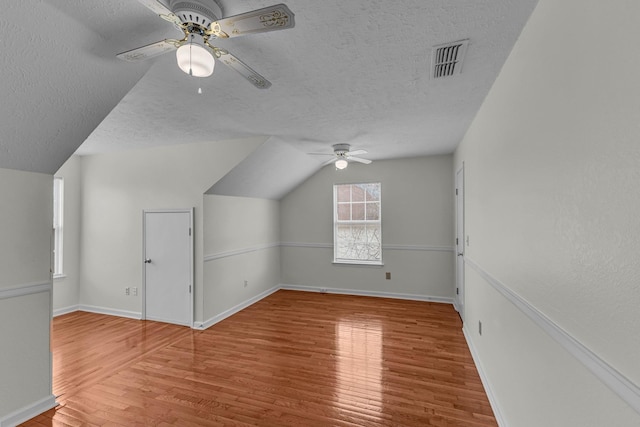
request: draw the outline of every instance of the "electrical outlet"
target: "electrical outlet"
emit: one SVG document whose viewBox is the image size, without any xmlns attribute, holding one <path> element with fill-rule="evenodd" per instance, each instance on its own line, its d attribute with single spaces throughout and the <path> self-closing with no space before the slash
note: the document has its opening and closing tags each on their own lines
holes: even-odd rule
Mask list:
<svg viewBox="0 0 640 427">
<path fill-rule="evenodd" d="M 138 295 L 138 289 L 137 287 L 133 287 L 132 290 L 133 295 L 136 296 Z"/>
<path fill-rule="evenodd" d="M 130 295 L 130 289 L 131 288 L 127 287 L 125 289 L 125 295 L 128 296 Z"/>
<path fill-rule="evenodd" d="M 244 287 L 247 287 L 248 285 L 248 281 L 246 280 L 244 280 Z"/>
<path fill-rule="evenodd" d="M 322 293 L 326 293 L 327 291 L 327 289 L 325 288 L 320 288 L 320 292 Z"/>
<path fill-rule="evenodd" d="M 391 278 L 391 272 L 386 272 L 386 280 L 390 280 Z"/>
<path fill-rule="evenodd" d="M 479 335 L 482 335 L 482 322 L 480 321 L 478 322 L 479 328 Z"/>
</svg>

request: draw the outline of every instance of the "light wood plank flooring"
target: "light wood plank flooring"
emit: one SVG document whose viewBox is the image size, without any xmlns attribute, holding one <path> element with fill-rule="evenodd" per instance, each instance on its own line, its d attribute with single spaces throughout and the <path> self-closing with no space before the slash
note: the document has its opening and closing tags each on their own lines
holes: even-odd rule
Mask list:
<svg viewBox="0 0 640 427">
<path fill-rule="evenodd" d="M 211 425 L 244 426 L 495 426 L 496 422 L 463 336 L 459 317 L 450 305 L 389 299 L 289 291 L 279 291 L 203 332 L 179 326 L 79 312 L 55 318 L 53 324 L 53 387 L 60 406 L 29 421 L 23 426 L 207 426 Z"/>
</svg>

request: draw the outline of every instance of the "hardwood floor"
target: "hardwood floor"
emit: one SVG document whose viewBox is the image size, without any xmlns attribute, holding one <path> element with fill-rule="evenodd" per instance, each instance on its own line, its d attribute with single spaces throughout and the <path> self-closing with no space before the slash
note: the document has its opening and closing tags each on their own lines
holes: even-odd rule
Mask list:
<svg viewBox="0 0 640 427">
<path fill-rule="evenodd" d="M 459 317 L 450 305 L 389 299 L 287 291 L 281 290 L 205 331 L 196 331 L 180 326 L 79 312 L 55 318 L 53 324 L 53 387 L 60 406 L 26 422 L 23 426 L 169 426 L 250 425 L 273 426 L 493 426 L 497 425 L 463 336 Z"/>
</svg>

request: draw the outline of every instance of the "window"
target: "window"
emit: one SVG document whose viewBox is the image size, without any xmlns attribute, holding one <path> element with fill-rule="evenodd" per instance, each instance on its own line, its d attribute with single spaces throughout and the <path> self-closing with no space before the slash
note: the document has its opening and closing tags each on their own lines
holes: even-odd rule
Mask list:
<svg viewBox="0 0 640 427">
<path fill-rule="evenodd" d="M 53 277 L 61 277 L 63 274 L 63 220 L 64 200 L 63 195 L 64 183 L 62 178 L 54 177 L 53 184 L 53 229 L 54 237 L 53 260 Z"/>
<path fill-rule="evenodd" d="M 342 184 L 334 185 L 334 262 L 339 263 L 364 264 L 382 265 L 381 212 L 381 183 L 365 183 L 363 184 Z"/>
</svg>

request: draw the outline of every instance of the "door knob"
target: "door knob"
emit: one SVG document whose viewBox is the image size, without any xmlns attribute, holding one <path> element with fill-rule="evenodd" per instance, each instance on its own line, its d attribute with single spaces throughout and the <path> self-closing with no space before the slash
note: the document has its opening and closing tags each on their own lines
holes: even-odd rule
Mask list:
<svg viewBox="0 0 640 427">
<path fill-rule="evenodd" d="M 148 258 L 144 260 L 144 263 L 148 264 L 151 263 L 151 259 Z"/>
<path fill-rule="evenodd" d="M 462 256 L 465 254 L 461 253 L 458 253 L 457 256 Z"/>
</svg>

